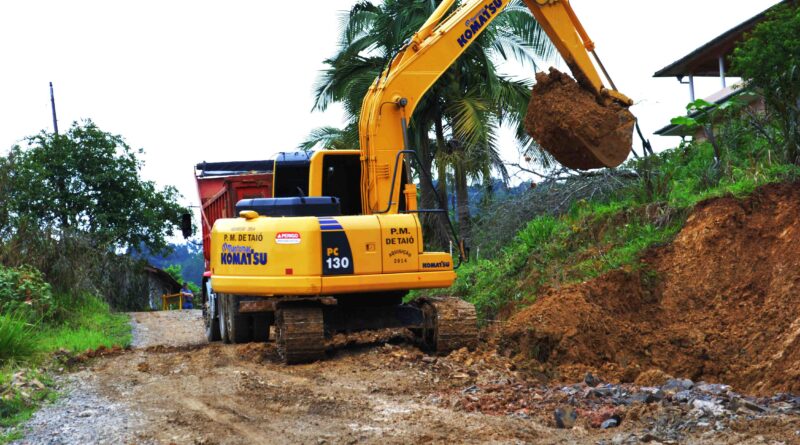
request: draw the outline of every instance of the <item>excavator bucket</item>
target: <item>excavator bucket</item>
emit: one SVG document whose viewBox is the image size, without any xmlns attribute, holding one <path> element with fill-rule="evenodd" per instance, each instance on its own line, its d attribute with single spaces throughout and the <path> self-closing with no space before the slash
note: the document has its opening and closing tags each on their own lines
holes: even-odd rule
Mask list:
<svg viewBox="0 0 800 445">
<path fill-rule="evenodd" d="M 526 130 L 535 140 L 561 164 L 572 169 L 586 170 L 598 168 L 618 166 L 626 160 L 632 148 L 633 129 L 635 124 L 635 118 L 626 106 L 608 97 L 597 97 L 591 90 L 584 88 L 577 82 L 567 75 L 551 67 L 550 73 L 537 73 L 536 78 L 537 82 L 534 86 L 525 121 Z"/>
</svg>

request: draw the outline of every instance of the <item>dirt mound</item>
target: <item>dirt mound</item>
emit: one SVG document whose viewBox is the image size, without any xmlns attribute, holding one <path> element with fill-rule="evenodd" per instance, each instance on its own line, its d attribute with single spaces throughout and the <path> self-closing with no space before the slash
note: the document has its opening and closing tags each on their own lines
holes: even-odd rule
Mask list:
<svg viewBox="0 0 800 445">
<path fill-rule="evenodd" d="M 619 166 L 627 158 L 632 147 L 632 135 L 635 118 L 627 109 L 616 103 L 605 106 L 599 103 L 594 93 L 583 88 L 569 76 L 560 72 L 554 68 L 550 68 L 550 74 L 542 72 L 536 74 L 536 79 L 525 120 L 525 129 L 541 146 L 555 157 L 561 164 L 574 169 L 588 169 Z"/>
<path fill-rule="evenodd" d="M 736 390 L 759 394 L 777 391 L 800 392 L 800 188 L 798 183 L 764 186 L 747 199 L 721 198 L 699 204 L 673 243 L 650 251 L 636 271 L 614 271 L 591 281 L 558 289 L 541 296 L 536 303 L 510 319 L 502 334 L 504 347 L 529 359 L 536 369 L 563 380 L 576 380 L 584 372 L 592 370 L 609 379 L 630 382 L 646 371 L 660 370 L 673 376 L 731 384 Z"/>
</svg>

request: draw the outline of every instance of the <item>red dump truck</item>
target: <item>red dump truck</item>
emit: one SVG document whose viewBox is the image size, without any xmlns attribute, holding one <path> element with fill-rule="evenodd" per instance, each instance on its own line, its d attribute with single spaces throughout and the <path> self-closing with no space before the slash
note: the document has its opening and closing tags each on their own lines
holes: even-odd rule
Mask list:
<svg viewBox="0 0 800 445">
<path fill-rule="evenodd" d="M 216 298 L 210 287 L 210 244 L 212 227 L 217 219 L 238 217 L 235 211 L 236 203 L 244 199 L 267 198 L 308 194 L 307 181 L 310 162 L 306 153 L 281 153 L 273 160 L 229 162 L 204 162 L 196 165 L 195 174 L 201 206 L 201 221 L 203 241 L 204 265 L 204 275 L 202 281 L 202 305 L 206 327 L 206 334 L 209 341 L 224 340 L 228 341 L 224 332 L 220 332 L 219 321 L 216 312 Z M 254 309 L 252 313 L 241 315 L 244 319 L 240 321 L 247 332 L 238 332 L 237 341 L 266 340 L 270 333 L 260 328 L 268 329 L 269 321 L 259 319 L 267 315 Z M 280 180 L 276 181 L 274 167 L 276 163 L 280 165 L 283 173 Z"/>
<path fill-rule="evenodd" d="M 205 265 L 205 278 L 209 277 L 210 234 L 214 223 L 217 219 L 235 217 L 235 205 L 241 199 L 264 198 L 273 197 L 273 160 L 259 161 L 227 162 L 205 163 L 197 164 L 195 174 L 201 206 L 201 219 Z"/>
<path fill-rule="evenodd" d="M 210 286 L 210 243 L 212 227 L 217 219 L 235 217 L 235 204 L 242 199 L 263 198 L 271 198 L 274 194 L 273 160 L 255 161 L 202 163 L 196 165 L 195 174 L 201 206 L 201 218 L 204 260 L 204 273 L 202 281 L 202 306 L 206 328 L 206 334 L 209 341 L 221 340 L 219 324 L 213 314 L 207 314 L 208 309 L 216 307 L 215 298 Z M 269 332 L 255 332 L 250 335 L 259 339 L 268 339 Z"/>
</svg>

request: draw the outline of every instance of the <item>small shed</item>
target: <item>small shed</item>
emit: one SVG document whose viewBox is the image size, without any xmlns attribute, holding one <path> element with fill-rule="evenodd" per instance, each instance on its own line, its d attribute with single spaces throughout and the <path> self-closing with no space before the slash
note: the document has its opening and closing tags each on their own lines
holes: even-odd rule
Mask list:
<svg viewBox="0 0 800 445">
<path fill-rule="evenodd" d="M 162 295 L 169 294 L 174 294 L 180 292 L 182 285 L 164 270 L 155 267 L 151 265 L 146 265 L 143 270 L 147 276 L 148 287 L 148 304 L 150 309 L 155 310 L 160 310 L 162 306 Z"/>
</svg>

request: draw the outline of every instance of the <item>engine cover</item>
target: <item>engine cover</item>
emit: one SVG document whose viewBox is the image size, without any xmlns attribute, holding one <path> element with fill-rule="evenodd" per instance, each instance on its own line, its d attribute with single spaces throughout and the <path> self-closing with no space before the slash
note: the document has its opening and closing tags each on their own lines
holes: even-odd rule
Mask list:
<svg viewBox="0 0 800 445">
<path fill-rule="evenodd" d="M 216 292 L 249 295 L 319 295 L 450 286 L 455 277 L 451 257 L 444 253 L 424 253 L 419 221 L 416 215 L 409 214 L 388 215 L 338 216 L 273 217 L 218 219 L 212 229 L 211 254 L 212 286 Z"/>
</svg>

